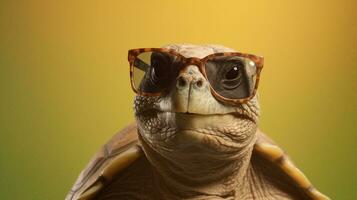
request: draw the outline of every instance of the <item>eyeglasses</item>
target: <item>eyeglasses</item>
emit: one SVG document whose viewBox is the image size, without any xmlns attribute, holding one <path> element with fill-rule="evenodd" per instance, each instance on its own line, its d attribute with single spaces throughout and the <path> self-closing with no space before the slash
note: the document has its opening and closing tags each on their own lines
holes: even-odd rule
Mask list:
<svg viewBox="0 0 357 200">
<path fill-rule="evenodd" d="M 201 59 L 194 57 L 187 58 L 173 50 L 162 48 L 141 48 L 128 50 L 128 60 L 130 64 L 130 72 L 131 84 L 133 91 L 139 95 L 146 96 L 158 96 L 162 95 L 170 89 L 173 83 L 174 85 L 181 69 L 189 65 L 196 65 L 205 78 L 209 82 L 211 92 L 216 99 L 222 102 L 235 105 L 244 103 L 253 98 L 256 93 L 258 86 L 260 74 L 263 67 L 263 57 L 237 52 L 227 52 L 211 54 Z"/>
</svg>

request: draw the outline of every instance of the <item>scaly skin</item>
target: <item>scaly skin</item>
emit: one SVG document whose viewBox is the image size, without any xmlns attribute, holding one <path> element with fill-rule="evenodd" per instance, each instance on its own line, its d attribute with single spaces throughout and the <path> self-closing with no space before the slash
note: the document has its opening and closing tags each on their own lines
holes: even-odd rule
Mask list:
<svg viewBox="0 0 357 200">
<path fill-rule="evenodd" d="M 181 70 L 177 78 L 177 83 L 172 84 L 168 93 L 159 97 L 152 97 L 136 96 L 134 105 L 137 122 L 120 131 L 99 151 L 86 168 L 82 172 L 67 197 L 68 200 L 88 200 L 92 199 L 101 200 L 135 199 L 146 200 L 205 199 L 276 200 L 328 200 L 329 198 L 321 193 L 310 183 L 306 177 L 292 162 L 278 145 L 258 129 L 259 111 L 258 101 L 256 96 L 246 103 L 235 106 L 226 105 L 219 102 L 212 96 L 208 83 L 196 66 L 190 65 Z M 203 57 L 214 52 L 235 51 L 221 46 L 168 45 L 167 48 L 171 48 L 188 57 Z"/>
<path fill-rule="evenodd" d="M 180 72 L 179 77 L 183 77 L 186 83 L 173 85 L 169 94 L 159 97 L 150 97 L 136 96 L 134 106 L 140 135 L 139 139 L 148 160 L 153 167 L 155 189 L 160 199 L 241 199 L 250 198 L 248 193 L 248 171 L 251 154 L 257 137 L 255 133 L 258 127 L 259 111 L 259 105 L 256 97 L 244 104 L 237 106 L 226 105 L 219 102 L 212 96 L 207 82 L 196 66 L 190 65 Z M 197 57 L 201 58 L 209 54 L 234 50 L 220 46 L 169 45 L 165 48 L 171 48 L 187 57 Z M 198 80 L 202 83 L 197 84 Z"/>
</svg>

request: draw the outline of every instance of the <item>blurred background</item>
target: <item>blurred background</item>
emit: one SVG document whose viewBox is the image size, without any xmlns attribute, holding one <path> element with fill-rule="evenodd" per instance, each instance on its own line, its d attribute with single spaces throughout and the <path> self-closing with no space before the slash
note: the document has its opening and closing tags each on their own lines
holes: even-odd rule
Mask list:
<svg viewBox="0 0 357 200">
<path fill-rule="evenodd" d="M 129 69 L 127 61 L 127 50 L 131 48 L 148 47 L 159 47 L 168 43 L 221 44 L 240 51 L 265 56 L 265 62 L 259 90 L 262 110 L 261 128 L 284 148 L 317 188 L 333 199 L 357 199 L 357 166 L 355 142 L 357 138 L 357 79 L 357 27 L 356 0 L 249 1 L 184 0 L 176 1 L 128 1 L 34 1 L 1 1 L 0 6 L 0 189 L 0 199 L 23 199 L 46 200 L 63 199 L 81 171 L 95 152 L 115 133 L 133 120 L 132 100 L 134 95 L 129 85 Z"/>
</svg>

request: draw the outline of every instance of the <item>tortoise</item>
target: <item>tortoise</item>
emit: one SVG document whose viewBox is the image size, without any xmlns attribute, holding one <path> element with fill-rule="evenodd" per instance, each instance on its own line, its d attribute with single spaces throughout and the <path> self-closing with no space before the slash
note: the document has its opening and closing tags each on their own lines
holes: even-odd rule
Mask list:
<svg viewBox="0 0 357 200">
<path fill-rule="evenodd" d="M 170 44 L 160 48 L 145 48 L 129 50 L 131 85 L 136 94 L 134 101 L 134 110 L 136 121 L 120 131 L 104 145 L 80 174 L 76 182 L 66 197 L 66 200 L 87 200 L 91 199 L 104 200 L 129 199 L 231 199 L 251 199 L 258 200 L 275 199 L 324 200 L 329 198 L 318 191 L 277 144 L 258 128 L 260 111 L 257 91 L 260 75 L 263 65 L 263 57 L 237 52 L 230 48 L 218 45 Z"/>
</svg>

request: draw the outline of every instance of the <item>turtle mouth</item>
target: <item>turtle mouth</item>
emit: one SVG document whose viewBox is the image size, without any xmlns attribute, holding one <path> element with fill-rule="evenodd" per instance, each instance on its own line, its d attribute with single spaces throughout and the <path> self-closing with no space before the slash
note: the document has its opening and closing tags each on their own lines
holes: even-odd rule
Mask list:
<svg viewBox="0 0 357 200">
<path fill-rule="evenodd" d="M 198 116 L 203 116 L 201 117 L 208 116 L 206 117 L 212 116 L 216 116 L 231 115 L 235 116 L 237 118 L 241 119 L 245 119 L 249 120 L 253 122 L 255 122 L 253 118 L 247 115 L 242 114 L 237 112 L 219 113 L 202 114 L 202 113 L 185 112 L 167 112 L 168 113 L 172 113 L 177 115 L 188 116 L 193 116 L 191 117 Z M 161 112 L 164 113 L 166 113 L 165 112 Z"/>
<path fill-rule="evenodd" d="M 204 115 L 206 114 L 194 113 L 190 112 L 186 111 L 188 112 L 174 112 L 180 114 L 193 115 Z"/>
<path fill-rule="evenodd" d="M 162 115 L 160 116 L 167 115 L 174 115 L 178 118 L 185 119 L 183 118 L 187 118 L 187 120 L 189 120 L 193 118 L 207 118 L 214 117 L 225 116 L 229 115 L 233 116 L 238 119 L 247 120 L 252 121 L 250 122 L 256 123 L 256 121 L 251 117 L 247 115 L 236 112 L 218 113 L 208 113 L 210 114 L 205 113 L 187 112 L 189 111 L 184 112 L 166 111 L 162 111 L 155 109 L 154 109 L 149 113 L 156 113 L 157 116 Z"/>
<path fill-rule="evenodd" d="M 187 147 L 193 146 L 204 147 L 205 151 L 220 152 L 222 151 L 233 152 L 243 144 L 247 137 L 244 131 L 248 127 L 254 127 L 256 123 L 249 117 L 245 115 L 237 113 L 213 114 L 206 114 L 187 112 L 159 112 L 157 115 L 159 121 L 163 122 L 167 128 L 161 130 L 169 130 L 171 129 L 176 130 L 171 134 L 165 134 L 169 137 L 166 138 L 169 143 L 165 142 L 165 144 L 173 144 L 169 142 L 173 142 L 177 148 L 184 149 Z M 241 131 L 236 128 L 240 126 L 244 126 Z M 225 144 L 226 148 L 222 148 L 222 144 Z"/>
<path fill-rule="evenodd" d="M 204 147 L 205 151 L 215 152 L 228 151 L 235 151 L 243 144 L 247 137 L 246 131 L 252 127 L 256 127 L 256 123 L 251 117 L 237 112 L 217 113 L 203 113 L 187 112 L 161 111 L 154 108 L 143 110 L 139 113 L 136 113 L 137 120 L 140 131 L 145 141 L 150 144 L 155 143 L 155 145 L 151 148 L 159 148 L 162 150 L 166 151 L 174 146 L 174 147 L 182 150 L 192 146 L 200 147 Z M 222 149 L 222 144 L 228 147 Z M 236 128 L 241 126 L 243 128 Z"/>
<path fill-rule="evenodd" d="M 139 115 L 149 117 L 156 117 L 166 115 L 175 115 L 179 117 L 187 117 L 189 120 L 189 118 L 198 117 L 209 117 L 218 116 L 231 115 L 239 119 L 249 120 L 250 121 L 254 123 L 256 123 L 256 122 L 253 117 L 252 117 L 248 115 L 237 112 L 217 113 L 201 113 L 193 112 L 185 111 L 187 112 L 171 111 L 163 111 L 156 108 L 149 108 L 151 109 L 146 109 L 136 114 Z"/>
</svg>

